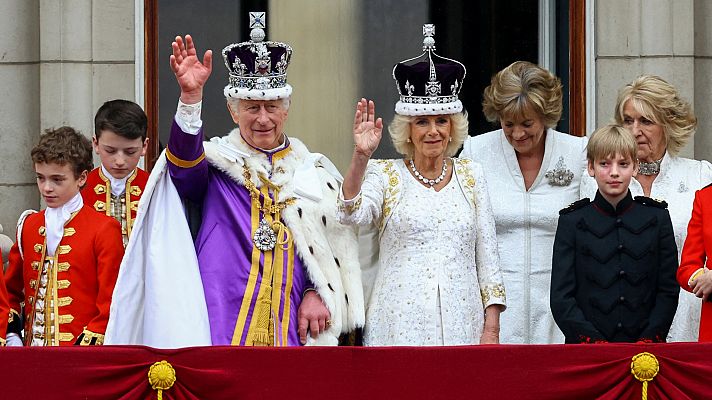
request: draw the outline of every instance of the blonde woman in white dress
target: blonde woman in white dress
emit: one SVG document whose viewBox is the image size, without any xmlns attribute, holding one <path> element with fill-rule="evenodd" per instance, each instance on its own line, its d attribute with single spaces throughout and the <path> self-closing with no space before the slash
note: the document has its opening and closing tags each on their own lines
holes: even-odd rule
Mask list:
<svg viewBox="0 0 712 400">
<path fill-rule="evenodd" d="M 405 158 L 393 160 L 369 160 L 381 141 L 383 122 L 375 116 L 375 103 L 363 99 L 357 104 L 353 129 L 355 145 L 352 161 L 344 181 L 339 202 L 339 219 L 343 223 L 375 228 L 375 251 L 372 265 L 366 266 L 366 282 L 371 271 L 373 278 L 366 289 L 367 305 L 364 344 L 372 346 L 395 346 L 461 345 L 499 342 L 499 314 L 505 309 L 505 292 L 500 272 L 494 221 L 481 166 L 473 162 L 451 158 L 467 136 L 467 118 L 457 97 L 465 75 L 465 67 L 458 62 L 435 55 L 431 26 L 425 25 L 425 54 L 397 64 L 393 72 L 402 98 L 396 105 L 396 115 L 389 128 L 394 146 Z"/>
</svg>

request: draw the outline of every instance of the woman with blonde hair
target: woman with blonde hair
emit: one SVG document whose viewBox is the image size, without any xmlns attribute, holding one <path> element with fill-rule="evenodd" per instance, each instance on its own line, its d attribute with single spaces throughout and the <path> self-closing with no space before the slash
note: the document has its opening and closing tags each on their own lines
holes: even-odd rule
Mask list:
<svg viewBox="0 0 712 400">
<path fill-rule="evenodd" d="M 392 71 L 401 95 L 395 108 L 396 116 L 389 129 L 395 148 L 406 158 L 397 160 L 369 160 L 380 142 L 383 122 L 375 116 L 375 103 L 363 99 L 357 104 L 353 129 L 355 147 L 350 167 L 345 177 L 339 201 L 339 220 L 343 223 L 375 228 L 374 257 L 362 263 L 367 304 L 363 343 L 371 346 L 416 345 L 458 345 L 499 342 L 499 315 L 505 304 L 505 293 L 500 272 L 493 217 L 481 166 L 470 161 L 452 158 L 466 137 L 468 123 L 458 96 L 465 74 L 464 66 L 456 61 L 434 54 L 433 25 L 425 25 L 424 53 L 418 57 L 398 63 Z"/>
<path fill-rule="evenodd" d="M 483 112 L 489 121 L 501 125 L 500 129 L 467 139 L 461 157 L 470 158 L 485 166 L 485 176 L 490 196 L 496 199 L 493 206 L 503 278 L 510 299 L 517 299 L 508 305 L 508 312 L 501 317 L 501 343 L 563 343 L 565 337 L 554 322 L 549 305 L 552 248 L 560 209 L 579 199 L 580 180 L 586 168 L 586 138 L 576 137 L 553 130 L 562 114 L 562 86 L 558 78 L 545 69 L 528 62 L 518 61 L 505 68 L 492 77 L 491 83 L 484 91 Z"/>
<path fill-rule="evenodd" d="M 690 104 L 680 97 L 678 90 L 659 76 L 649 75 L 642 75 L 623 87 L 619 93 L 614 111 L 616 122 L 624 126 L 634 135 L 637 145 L 637 156 L 640 166 L 637 176 L 631 181 L 630 190 L 633 196 L 645 196 L 666 201 L 668 205 L 678 250 L 678 260 L 687 234 L 687 227 L 692 213 L 695 191 L 712 182 L 712 164 L 706 161 L 701 161 L 680 157 L 679 153 L 696 132 L 697 120 Z M 666 341 L 698 341 L 701 301 L 688 291 L 681 291 L 677 311 Z M 588 180 L 583 185 L 582 194 L 589 195 L 595 192 L 595 183 Z"/>
</svg>

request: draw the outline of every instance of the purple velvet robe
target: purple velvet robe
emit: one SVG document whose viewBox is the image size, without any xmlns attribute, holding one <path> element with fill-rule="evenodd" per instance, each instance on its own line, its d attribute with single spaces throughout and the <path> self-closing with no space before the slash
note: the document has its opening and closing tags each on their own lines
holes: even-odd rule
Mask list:
<svg viewBox="0 0 712 400">
<path fill-rule="evenodd" d="M 308 279 L 302 262 L 294 248 L 291 257 L 277 245 L 274 250 L 265 253 L 255 249 L 252 239 L 256 224 L 263 216 L 259 210 L 254 216 L 249 191 L 222 171 L 210 165 L 207 159 L 202 159 L 197 165 L 187 168 L 168 163 L 171 178 L 180 196 L 202 205 L 202 221 L 195 245 L 208 311 L 213 345 L 250 345 L 248 338 L 254 321 L 253 314 L 262 283 L 262 278 L 265 262 L 273 262 L 277 252 L 283 252 L 282 263 L 273 265 L 273 291 L 279 290 L 279 295 L 272 295 L 273 301 L 279 300 L 279 314 L 273 315 L 274 344 L 278 346 L 299 346 L 297 312 L 305 289 L 312 286 Z M 196 160 L 204 153 L 202 128 L 196 136 L 186 133 L 173 121 L 168 147 L 173 156 L 186 161 Z M 272 155 L 253 148 L 253 157 L 265 157 L 272 163 Z M 288 146 L 278 152 L 291 151 Z"/>
</svg>

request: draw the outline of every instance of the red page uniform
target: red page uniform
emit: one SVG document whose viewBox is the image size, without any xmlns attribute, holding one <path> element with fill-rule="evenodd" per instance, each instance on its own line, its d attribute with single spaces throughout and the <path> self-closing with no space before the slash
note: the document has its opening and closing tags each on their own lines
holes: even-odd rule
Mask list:
<svg viewBox="0 0 712 400">
<path fill-rule="evenodd" d="M 711 269 L 710 260 L 712 253 L 712 184 L 696 192 L 690 221 L 688 227 L 687 237 L 683 247 L 680 265 L 677 272 L 677 280 L 683 289 L 691 291 L 689 283 L 703 273 L 707 273 L 704 268 Z M 699 342 L 712 342 L 712 301 L 708 300 L 704 302 L 702 306 L 699 336 Z"/>
<path fill-rule="evenodd" d="M 9 297 L 9 306 L 14 318 L 19 318 L 20 303 L 24 302 L 25 324 L 25 345 L 38 346 L 63 346 L 76 344 L 85 345 L 102 344 L 108 320 L 111 299 L 123 253 L 120 225 L 113 219 L 92 211 L 88 206 L 84 206 L 74 213 L 64 225 L 63 234 L 53 256 L 48 255 L 45 221 L 45 211 L 29 215 L 25 220 L 18 237 L 18 241 L 11 249 L 9 265 L 5 275 L 5 282 Z"/>
<path fill-rule="evenodd" d="M 144 190 L 148 179 L 148 173 L 137 167 L 126 179 L 125 191 L 117 196 L 112 194 L 111 180 L 106 176 L 101 167 L 98 167 L 91 171 L 88 177 L 86 185 L 81 191 L 84 203 L 99 212 L 115 218 L 121 225 L 124 247 L 126 246 L 135 219 L 139 201 Z"/>
</svg>

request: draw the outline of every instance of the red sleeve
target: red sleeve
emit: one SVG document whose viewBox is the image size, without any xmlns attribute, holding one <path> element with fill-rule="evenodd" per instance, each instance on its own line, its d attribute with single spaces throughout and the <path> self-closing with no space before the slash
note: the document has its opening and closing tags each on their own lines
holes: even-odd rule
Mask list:
<svg viewBox="0 0 712 400">
<path fill-rule="evenodd" d="M 96 257 L 97 278 L 98 288 L 96 303 L 99 314 L 90 321 L 85 329 L 95 333 L 104 334 L 108 323 L 109 314 L 112 296 L 124 250 L 120 225 L 117 221 L 112 218 L 99 230 L 94 240 L 94 246 Z"/>
<path fill-rule="evenodd" d="M 688 225 L 687 236 L 683 246 L 680 265 L 677 271 L 677 280 L 681 287 L 687 291 L 691 291 L 688 282 L 692 275 L 698 270 L 703 267 L 706 259 L 704 244 L 703 227 L 703 210 L 702 191 L 697 191 L 694 199 L 692 215 Z"/>
<path fill-rule="evenodd" d="M 3 266 L 4 262 L 0 253 L 0 341 L 4 340 L 7 327 L 9 320 L 9 307 L 8 296 L 4 281 L 3 274 Z"/>
</svg>

